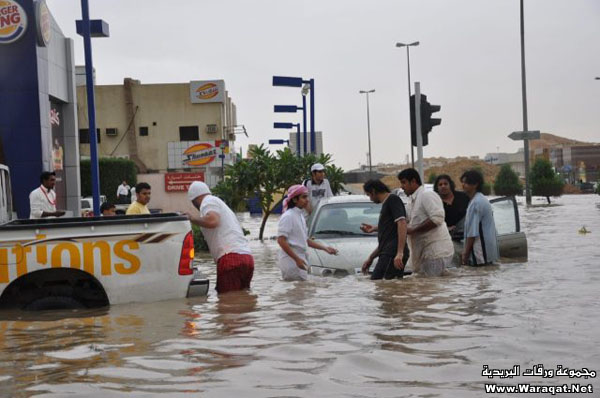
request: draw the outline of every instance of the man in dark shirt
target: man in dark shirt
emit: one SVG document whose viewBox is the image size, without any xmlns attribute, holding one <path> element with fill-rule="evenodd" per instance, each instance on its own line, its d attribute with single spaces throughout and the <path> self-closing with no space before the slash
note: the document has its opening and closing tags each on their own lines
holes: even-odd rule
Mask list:
<svg viewBox="0 0 600 398">
<path fill-rule="evenodd" d="M 364 263 L 361 270 L 366 274 L 374 259 L 378 257 L 378 261 L 371 275 L 371 280 L 382 279 L 402 278 L 406 259 L 405 253 L 406 233 L 407 229 L 406 222 L 406 213 L 404 205 L 402 201 L 398 196 L 391 194 L 389 189 L 384 183 L 379 180 L 369 180 L 364 184 L 363 188 L 367 196 L 375 203 L 382 203 L 378 225 L 361 224 L 361 231 L 368 233 L 378 231 L 378 246 Z"/>
<path fill-rule="evenodd" d="M 455 184 L 449 175 L 443 174 L 436 178 L 434 185 L 434 191 L 438 193 L 442 200 L 445 212 L 445 221 L 452 238 L 456 235 L 458 239 L 462 239 L 462 222 L 466 214 L 466 212 L 469 202 L 469 197 L 463 192 L 455 190 Z M 461 231 L 454 231 L 458 228 Z"/>
</svg>

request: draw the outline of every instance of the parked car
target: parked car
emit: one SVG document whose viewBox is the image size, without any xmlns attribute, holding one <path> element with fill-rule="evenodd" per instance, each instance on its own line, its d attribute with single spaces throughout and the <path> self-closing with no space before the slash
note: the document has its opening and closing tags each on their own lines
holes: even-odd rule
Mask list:
<svg viewBox="0 0 600 398">
<path fill-rule="evenodd" d="M 339 254 L 335 256 L 325 255 L 321 252 L 313 249 L 309 249 L 308 257 L 311 273 L 324 276 L 343 276 L 360 273 L 363 263 L 377 246 L 377 233 L 367 234 L 360 230 L 360 223 L 377 224 L 382 204 L 375 204 L 365 195 L 350 195 L 348 196 L 339 196 L 321 200 L 319 204 L 309 219 L 309 236 L 339 250 Z M 512 261 L 527 261 L 527 240 L 524 232 L 520 231 L 518 208 L 514 197 L 504 197 L 491 200 L 498 236 L 498 243 L 501 259 Z M 455 254 L 454 264 L 459 266 L 463 245 L 463 241 L 455 241 Z"/>
<path fill-rule="evenodd" d="M 82 197 L 80 203 L 81 208 L 80 211 L 80 216 L 83 217 L 89 217 L 93 215 L 93 199 L 92 195 L 87 197 Z M 100 195 L 100 205 L 106 201 L 106 196 L 104 195 Z"/>
</svg>

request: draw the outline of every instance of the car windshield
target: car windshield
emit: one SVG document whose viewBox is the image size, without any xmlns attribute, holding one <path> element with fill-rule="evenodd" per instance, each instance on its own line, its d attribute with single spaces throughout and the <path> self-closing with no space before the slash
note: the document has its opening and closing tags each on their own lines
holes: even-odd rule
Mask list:
<svg viewBox="0 0 600 398">
<path fill-rule="evenodd" d="M 360 225 L 364 223 L 373 225 L 377 225 L 381 208 L 381 204 L 377 204 L 370 202 L 362 202 L 358 203 L 340 203 L 324 205 L 319 211 L 315 219 L 312 224 L 312 235 L 322 238 L 331 237 L 350 236 L 373 236 L 373 234 L 366 234 L 360 230 Z"/>
</svg>

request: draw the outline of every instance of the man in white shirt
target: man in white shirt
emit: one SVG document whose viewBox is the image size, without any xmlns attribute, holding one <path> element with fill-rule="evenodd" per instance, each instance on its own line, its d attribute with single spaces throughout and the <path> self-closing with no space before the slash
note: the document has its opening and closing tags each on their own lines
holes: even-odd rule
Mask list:
<svg viewBox="0 0 600 398">
<path fill-rule="evenodd" d="M 329 181 L 325 177 L 325 167 L 319 163 L 315 163 L 311 168 L 311 179 L 305 180 L 303 185 L 307 187 L 309 192 L 310 206 L 310 211 L 314 210 L 321 199 L 334 196 L 331 189 Z"/>
<path fill-rule="evenodd" d="M 254 260 L 241 226 L 234 213 L 221 199 L 212 195 L 208 186 L 204 182 L 194 181 L 188 189 L 188 198 L 199 211 L 201 216 L 189 213 L 187 215 L 192 223 L 199 226 L 214 260 L 217 264 L 217 280 L 216 289 L 218 293 L 225 293 L 229 291 L 241 290 L 250 288 L 250 283 L 252 279 L 254 268 Z"/>
<path fill-rule="evenodd" d="M 127 184 L 126 180 L 123 180 L 121 185 L 119 185 L 117 191 L 117 195 L 118 203 L 123 204 L 129 203 L 130 186 Z"/>
<path fill-rule="evenodd" d="M 414 271 L 427 276 L 438 276 L 442 274 L 445 268 L 451 264 L 454 253 L 454 247 L 445 222 L 445 213 L 442 201 L 438 194 L 432 191 L 424 191 L 419 173 L 413 167 L 400 172 L 398 176 L 403 190 L 409 198 L 407 207 L 408 223 L 407 231 L 410 253 L 409 261 Z"/>
<path fill-rule="evenodd" d="M 51 217 L 62 217 L 66 212 L 56 210 L 56 194 L 54 190 L 56 182 L 56 174 L 53 172 L 43 172 L 40 177 L 41 186 L 30 193 L 29 197 L 30 203 L 30 219 L 37 219 Z"/>
</svg>

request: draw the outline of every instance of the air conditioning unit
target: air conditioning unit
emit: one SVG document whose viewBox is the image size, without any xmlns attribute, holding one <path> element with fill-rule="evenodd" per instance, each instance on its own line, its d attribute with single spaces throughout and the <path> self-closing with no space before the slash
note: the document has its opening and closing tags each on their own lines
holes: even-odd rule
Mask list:
<svg viewBox="0 0 600 398">
<path fill-rule="evenodd" d="M 214 134 L 217 133 L 217 125 L 215 124 L 210 124 L 206 125 L 206 133 L 210 134 Z"/>
<path fill-rule="evenodd" d="M 106 135 L 109 136 L 117 136 L 118 134 L 118 129 L 116 128 L 106 128 Z"/>
</svg>

